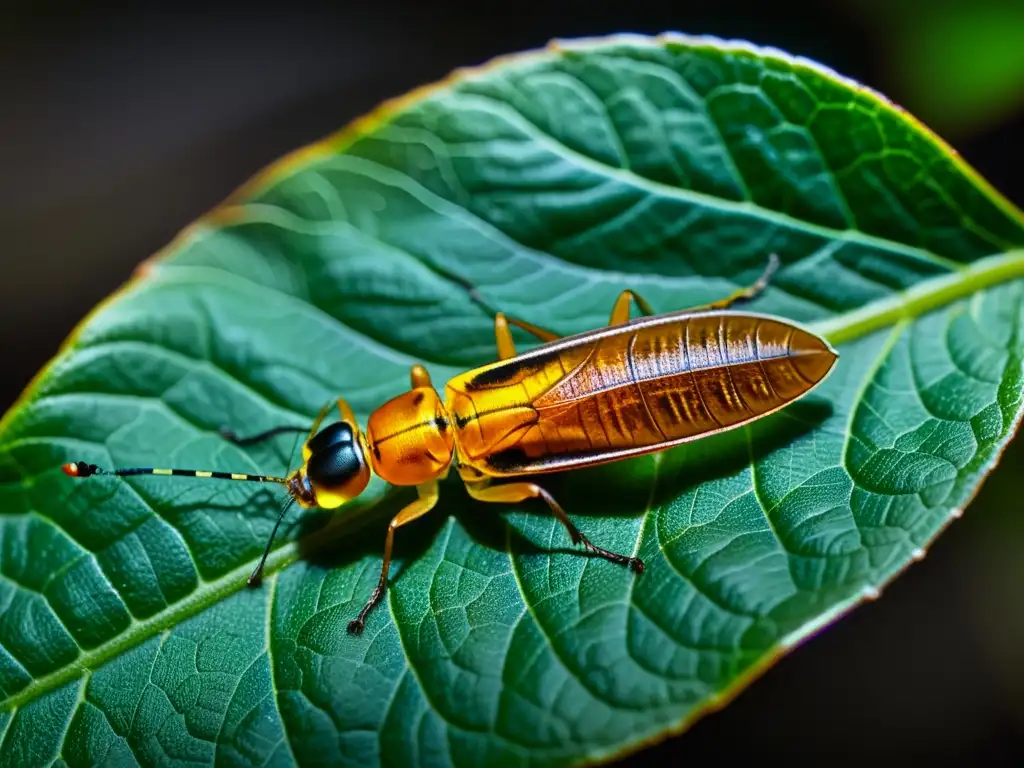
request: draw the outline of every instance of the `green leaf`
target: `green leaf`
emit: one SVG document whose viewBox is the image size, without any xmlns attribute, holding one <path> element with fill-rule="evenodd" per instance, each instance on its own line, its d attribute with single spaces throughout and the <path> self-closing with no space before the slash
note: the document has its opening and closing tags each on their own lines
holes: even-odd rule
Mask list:
<svg viewBox="0 0 1024 768">
<path fill-rule="evenodd" d="M 233 764 L 567 764 L 603 759 L 678 731 L 727 700 L 791 647 L 887 584 L 966 506 L 1021 416 L 1024 218 L 923 127 L 878 95 L 805 60 L 715 39 L 673 36 L 580 41 L 505 59 L 384 106 L 371 117 L 271 168 L 219 209 L 193 226 L 82 325 L 0 425 L 0 692 L 0 763 L 9 764 L 188 761 Z M 307 425 L 323 402 L 344 394 L 360 418 L 408 386 L 409 365 L 425 362 L 438 386 L 455 373 L 495 358 L 491 316 L 466 293 L 466 280 L 493 306 L 565 334 L 602 326 L 618 291 L 635 288 L 661 312 L 714 300 L 755 279 L 772 251 L 784 265 L 755 308 L 808 324 L 837 344 L 842 356 L 826 382 L 805 399 L 754 425 L 655 456 L 549 477 L 546 486 L 595 543 L 645 558 L 644 575 L 574 553 L 564 530 L 540 506 L 472 504 L 454 476 L 443 484 L 439 511 L 400 531 L 392 587 L 360 638 L 344 632 L 378 578 L 386 519 L 412 497 L 374 483 L 362 499 L 332 515 L 308 512 L 281 538 L 262 589 L 244 588 L 280 507 L 274 493 L 250 484 L 151 477 L 70 480 L 58 468 L 66 460 L 284 473 L 293 439 L 242 450 L 217 435 L 223 425 L 246 435 L 280 424 Z"/>
</svg>

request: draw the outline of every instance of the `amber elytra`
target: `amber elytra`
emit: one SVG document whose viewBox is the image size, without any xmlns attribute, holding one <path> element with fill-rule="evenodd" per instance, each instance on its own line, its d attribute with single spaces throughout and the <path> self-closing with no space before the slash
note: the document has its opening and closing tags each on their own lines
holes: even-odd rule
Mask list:
<svg viewBox="0 0 1024 768">
<path fill-rule="evenodd" d="M 498 312 L 494 320 L 499 360 L 449 379 L 442 400 L 424 367 L 412 366 L 410 390 L 383 404 L 371 414 L 363 432 L 346 401 L 337 400 L 341 420 L 320 428 L 332 402 L 323 408 L 308 432 L 301 468 L 286 477 L 194 470 L 143 468 L 108 470 L 81 461 L 62 467 L 70 476 L 113 475 L 163 475 L 279 483 L 301 507 L 337 508 L 362 493 L 373 473 L 394 486 L 415 486 L 418 496 L 392 519 L 387 531 L 379 582 L 363 609 L 348 625 L 349 632 L 361 633 L 366 617 L 385 593 L 395 530 L 429 512 L 439 500 L 439 483 L 454 466 L 473 499 L 511 503 L 539 497 L 566 528 L 573 541 L 593 554 L 643 572 L 641 559 L 605 550 L 589 541 L 573 524 L 557 501 L 537 483 L 515 478 L 582 467 L 650 453 L 748 423 L 784 407 L 813 389 L 831 371 L 838 356 L 825 340 L 783 319 L 727 309 L 761 294 L 778 263 L 774 255 L 759 281 L 720 301 L 699 308 L 656 315 L 641 297 L 626 289 L 617 297 L 607 327 L 564 338 Z M 509 324 L 525 329 L 545 343 L 526 353 L 517 354 Z M 285 505 L 249 583 L 258 584 L 275 535 L 289 505 Z M 306 427 L 284 426 L 242 440 L 225 431 L 226 438 L 243 445 Z M 629 319 L 633 302 L 646 316 Z"/>
</svg>

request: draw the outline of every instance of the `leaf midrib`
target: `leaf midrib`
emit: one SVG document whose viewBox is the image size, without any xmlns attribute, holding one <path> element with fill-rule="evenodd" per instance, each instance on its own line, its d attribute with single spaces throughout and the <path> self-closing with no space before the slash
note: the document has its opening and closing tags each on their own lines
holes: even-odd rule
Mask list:
<svg viewBox="0 0 1024 768">
<path fill-rule="evenodd" d="M 0 706 L 0 711 L 13 710 L 75 678 L 78 674 L 94 670 L 123 652 L 213 605 L 237 591 L 244 585 L 257 560 L 253 559 L 213 580 L 205 582 L 191 594 L 166 610 L 143 620 L 133 619 L 124 633 L 94 648 L 84 652 L 72 663 L 34 680 L 21 691 L 7 698 Z M 265 573 L 268 577 L 298 560 L 299 540 L 280 546 L 268 558 Z"/>
<path fill-rule="evenodd" d="M 973 295 L 984 289 L 1024 277 L 1024 250 L 1018 250 L 977 260 L 959 271 L 920 282 L 908 289 L 849 312 L 809 325 L 813 330 L 834 345 L 841 345 L 906 320 L 911 320 L 938 308 Z"/>
<path fill-rule="evenodd" d="M 982 259 L 959 271 L 921 282 L 907 290 L 855 310 L 808 326 L 813 331 L 838 346 L 903 321 L 911 320 L 940 307 L 970 296 L 986 288 L 1024 278 L 1024 249 Z M 14 710 L 72 680 L 79 674 L 93 670 L 127 650 L 213 605 L 242 588 L 256 560 L 252 559 L 212 581 L 205 582 L 190 595 L 164 611 L 143 620 L 134 619 L 124 633 L 82 654 L 72 663 L 34 680 L 22 690 L 0 703 L 0 711 Z M 302 538 L 283 545 L 270 554 L 265 570 L 267 577 L 298 561 L 301 546 L 309 547 Z M 356 526 L 364 522 L 368 515 L 360 514 L 352 521 Z M 342 518 L 336 529 L 346 529 L 349 521 Z"/>
</svg>

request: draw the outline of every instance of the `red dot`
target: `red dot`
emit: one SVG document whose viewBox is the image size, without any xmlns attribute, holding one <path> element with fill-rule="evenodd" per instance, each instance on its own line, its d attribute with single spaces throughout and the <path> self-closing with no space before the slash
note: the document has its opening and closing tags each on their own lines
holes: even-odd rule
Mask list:
<svg viewBox="0 0 1024 768">
<path fill-rule="evenodd" d="M 77 477 L 79 474 L 77 463 L 67 463 L 61 467 L 62 471 L 66 474 L 72 477 Z"/>
</svg>

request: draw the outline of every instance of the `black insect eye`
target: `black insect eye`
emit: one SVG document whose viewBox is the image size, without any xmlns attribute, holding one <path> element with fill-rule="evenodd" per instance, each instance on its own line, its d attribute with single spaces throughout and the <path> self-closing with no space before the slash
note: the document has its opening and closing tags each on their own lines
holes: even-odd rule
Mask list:
<svg viewBox="0 0 1024 768">
<path fill-rule="evenodd" d="M 309 479 L 316 488 L 341 488 L 363 471 L 363 461 L 358 444 L 351 440 L 335 442 L 319 450 L 314 450 L 307 463 L 306 472 Z M 313 448 L 313 440 L 309 446 Z"/>
<path fill-rule="evenodd" d="M 355 442 L 352 428 L 346 422 L 336 422 L 324 428 L 308 441 L 307 446 L 312 456 L 327 451 L 333 446 L 344 443 L 351 443 Z"/>
</svg>

